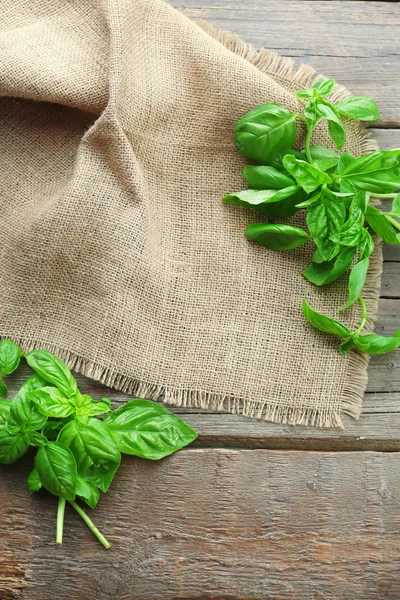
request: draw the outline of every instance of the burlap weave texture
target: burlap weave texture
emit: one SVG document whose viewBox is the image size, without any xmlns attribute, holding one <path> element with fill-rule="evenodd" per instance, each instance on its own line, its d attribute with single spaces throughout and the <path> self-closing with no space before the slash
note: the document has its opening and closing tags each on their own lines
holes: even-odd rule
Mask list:
<svg viewBox="0 0 400 600">
<path fill-rule="evenodd" d="M 156 399 L 163 395 L 167 403 L 229 411 L 280 422 L 340 426 L 343 412 L 358 417 L 366 381 L 367 358 L 354 352 L 343 358 L 337 354 L 337 343 L 306 325 L 301 312 L 301 299 L 308 290 L 311 304 L 332 315 L 345 298 L 345 282 L 319 291 L 300 275 L 310 256 L 309 246 L 287 253 L 271 252 L 246 241 L 242 234 L 248 223 L 263 219 L 254 212 L 220 203 L 225 193 L 245 188 L 240 172 L 244 163 L 233 144 L 233 123 L 255 105 L 275 101 L 296 112 L 301 108 L 292 91 L 310 86 L 317 75 L 307 65 L 294 72 L 291 61 L 266 50 L 256 51 L 231 34 L 214 32 L 207 24 L 196 24 L 160 0 L 0 0 L 0 202 L 2 219 L 0 285 L 0 336 L 16 340 L 25 348 L 48 348 L 78 371 L 131 394 Z M 376 149 L 360 125 L 348 123 L 346 148 L 356 155 Z M 365 294 L 371 316 L 375 314 L 381 261 L 378 248 L 373 260 Z M 333 146 L 323 126 L 312 142 Z M 347 324 L 355 324 L 359 318 L 358 308 L 346 312 Z M 349 93 L 338 85 L 331 98 L 345 98 Z M 297 147 L 302 147 L 305 132 L 299 123 Z"/>
</svg>

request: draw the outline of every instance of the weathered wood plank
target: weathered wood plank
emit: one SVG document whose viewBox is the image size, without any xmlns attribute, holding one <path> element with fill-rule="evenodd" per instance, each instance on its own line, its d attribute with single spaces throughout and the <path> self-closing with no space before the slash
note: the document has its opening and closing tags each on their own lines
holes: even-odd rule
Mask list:
<svg viewBox="0 0 400 600">
<path fill-rule="evenodd" d="M 71 509 L 67 506 L 64 545 L 54 544 L 56 507 L 55 498 L 43 492 L 29 497 L 24 482 L 30 468 L 27 460 L 18 466 L 0 468 L 1 513 L 0 570 L 1 598 L 20 598 L 24 600 L 112 600 L 169 600 L 173 599 L 258 600 L 342 600 L 350 598 L 398 600 L 400 593 L 399 563 L 400 543 L 399 499 L 400 495 L 399 454 L 377 453 L 354 453 L 211 450 L 184 450 L 158 463 L 127 457 L 108 493 L 101 500 L 92 517 L 114 545 L 110 551 L 104 550 Z M 27 585 L 20 597 L 16 590 Z M 13 575 L 7 587 L 10 569 Z M 14 582 L 17 569 L 19 582 Z"/>
<path fill-rule="evenodd" d="M 400 8 L 399 4 L 364 1 L 347 2 L 333 1 L 317 1 L 309 2 L 289 0 L 282 2 L 278 0 L 185 0 L 169 0 L 171 4 L 195 19 L 206 19 L 216 27 L 236 32 L 245 40 L 259 47 L 263 46 L 275 50 L 282 55 L 294 57 L 298 65 L 302 62 L 309 63 L 318 71 L 336 79 L 351 90 L 356 95 L 368 95 L 376 99 L 382 116 L 381 126 L 390 127 L 400 125 L 400 80 L 398 76 L 399 47 L 397 29 L 400 24 Z"/>
</svg>

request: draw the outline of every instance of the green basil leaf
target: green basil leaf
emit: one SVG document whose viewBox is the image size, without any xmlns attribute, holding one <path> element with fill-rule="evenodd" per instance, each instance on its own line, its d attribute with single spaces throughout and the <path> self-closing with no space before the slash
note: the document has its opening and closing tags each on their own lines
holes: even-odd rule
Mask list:
<svg viewBox="0 0 400 600">
<path fill-rule="evenodd" d="M 361 295 L 365 282 L 369 265 L 369 258 L 365 258 L 358 262 L 353 268 L 350 273 L 348 285 L 349 296 L 346 304 L 339 310 L 344 310 L 348 308 L 354 304 L 358 300 Z"/>
<path fill-rule="evenodd" d="M 269 215 L 268 216 L 281 219 L 285 219 L 289 218 L 295 214 L 299 210 L 297 205 L 307 196 L 302 188 L 297 188 L 297 191 L 292 195 L 278 202 L 270 203 L 267 204 L 265 213 Z"/>
<path fill-rule="evenodd" d="M 315 167 L 307 162 L 298 160 L 291 155 L 285 155 L 282 161 L 287 170 L 295 179 L 298 184 L 308 193 L 312 192 L 322 185 L 333 182 L 330 176 Z"/>
<path fill-rule="evenodd" d="M 313 84 L 312 88 L 316 89 L 319 95 L 323 96 L 327 95 L 332 92 L 335 84 L 335 80 L 331 79 L 318 78 L 316 82 Z"/>
<path fill-rule="evenodd" d="M 342 122 L 340 118 L 337 114 L 335 110 L 334 106 L 326 101 L 322 101 L 317 104 L 316 111 L 316 115 L 318 120 L 324 119 L 328 119 L 328 127 L 329 133 L 335 144 L 338 149 L 342 148 L 346 140 L 346 134 L 345 129 Z"/>
<path fill-rule="evenodd" d="M 23 433 L 24 440 L 31 446 L 38 446 L 38 447 L 46 445 L 48 442 L 47 438 L 45 436 L 38 432 L 33 430 L 25 430 Z"/>
<path fill-rule="evenodd" d="M 0 398 L 7 398 L 8 394 L 8 389 L 4 382 L 0 378 Z"/>
<path fill-rule="evenodd" d="M 283 173 L 272 167 L 263 165 L 258 166 L 250 165 L 246 165 L 243 169 L 243 176 L 245 180 L 251 188 L 262 190 L 270 189 L 271 190 L 286 188 L 294 185 L 293 180 Z"/>
<path fill-rule="evenodd" d="M 369 122 L 378 120 L 381 118 L 376 103 L 372 98 L 366 97 L 360 97 L 354 96 L 342 101 L 335 103 L 335 110 L 345 117 Z"/>
<path fill-rule="evenodd" d="M 32 494 L 38 491 L 42 488 L 42 482 L 41 482 L 39 474 L 36 468 L 34 468 L 29 475 L 27 479 L 28 489 L 28 491 Z"/>
<path fill-rule="evenodd" d="M 395 229 L 392 224 L 388 220 L 386 214 L 381 211 L 373 206 L 369 205 L 366 212 L 365 216 L 366 220 L 373 231 L 381 237 L 384 242 L 391 244 L 399 244 L 400 242 L 397 237 L 398 229 Z"/>
<path fill-rule="evenodd" d="M 320 202 L 308 207 L 306 220 L 309 231 L 319 249 L 324 260 L 329 260 L 336 245 L 330 240 L 330 236 L 340 231 L 344 223 L 346 215 L 346 210 L 343 202 L 331 199 L 327 193 L 320 193 Z"/>
<path fill-rule="evenodd" d="M 333 319 L 322 314 L 310 307 L 305 298 L 304 297 L 303 304 L 303 312 L 306 320 L 314 327 L 320 331 L 326 333 L 333 334 L 340 337 L 346 337 L 351 335 L 351 331 L 345 326 L 339 322 Z"/>
<path fill-rule="evenodd" d="M 78 389 L 77 384 L 69 368 L 58 358 L 46 350 L 35 350 L 30 352 L 26 355 L 26 359 L 31 368 L 38 373 L 41 377 L 55 386 L 68 398 L 78 393 Z"/>
<path fill-rule="evenodd" d="M 295 92 L 295 96 L 301 99 L 306 99 L 314 97 L 316 95 L 315 92 L 320 96 L 324 96 L 328 94 L 334 89 L 335 81 L 331 79 L 318 78 L 311 88 L 304 90 L 299 90 Z"/>
<path fill-rule="evenodd" d="M 0 463 L 8 465 L 13 463 L 23 456 L 29 448 L 29 446 L 25 441 L 21 432 L 13 434 L 8 432 L 5 426 L 0 426 Z"/>
<path fill-rule="evenodd" d="M 255 108 L 242 117 L 235 125 L 234 133 L 236 148 L 243 157 L 265 164 L 281 155 L 292 147 L 296 137 L 296 131 L 295 116 L 283 107 L 277 104 L 265 104 Z"/>
<path fill-rule="evenodd" d="M 0 400 L 0 427 L 3 426 L 10 417 L 11 407 L 11 402 L 7 400 Z"/>
<path fill-rule="evenodd" d="M 359 260 L 361 260 L 369 257 L 372 253 L 374 249 L 374 242 L 371 235 L 368 230 L 364 227 L 362 238 L 360 242 L 360 256 Z"/>
<path fill-rule="evenodd" d="M 77 480 L 76 495 L 84 501 L 90 508 L 94 509 L 98 503 L 100 495 L 97 487 L 87 481 L 83 478 L 78 475 Z"/>
<path fill-rule="evenodd" d="M 137 399 L 130 401 L 118 409 L 108 414 L 104 420 L 115 439 L 121 452 L 153 460 L 158 460 L 186 446 L 194 440 L 197 436 L 196 432 L 179 417 L 159 404 L 148 400 Z"/>
<path fill-rule="evenodd" d="M 397 194 L 393 200 L 391 210 L 391 215 L 395 216 L 398 218 L 400 218 L 400 193 L 398 194 Z"/>
<path fill-rule="evenodd" d="M 268 161 L 270 166 L 288 176 L 286 169 L 283 165 L 282 162 L 283 157 L 288 154 L 292 155 L 298 159 L 303 160 L 308 160 L 304 151 L 299 151 L 292 149 L 290 149 L 280 156 L 275 159 Z"/>
<path fill-rule="evenodd" d="M 15 423 L 23 428 L 35 430 L 42 429 L 47 421 L 47 416 L 43 414 L 32 400 L 30 396 L 34 391 L 40 389 L 45 383 L 45 381 L 34 373 L 20 388 L 12 401 L 11 412 L 11 416 Z"/>
<path fill-rule="evenodd" d="M 386 353 L 394 350 L 400 347 L 400 337 L 393 336 L 389 337 L 386 337 L 374 334 L 368 334 L 354 338 L 354 345 L 360 350 L 371 355 L 377 355 Z"/>
<path fill-rule="evenodd" d="M 92 399 L 92 403 L 90 407 L 90 416 L 102 415 L 107 413 L 111 411 L 111 400 L 108 398 L 103 398 L 101 399 L 96 401 Z"/>
<path fill-rule="evenodd" d="M 313 99 L 316 95 L 315 90 L 312 88 L 305 90 L 299 90 L 295 92 L 295 96 L 299 99 L 304 100 Z"/>
<path fill-rule="evenodd" d="M 59 435 L 59 441 L 67 446 L 72 452 L 76 459 L 79 475 L 100 489 L 101 491 L 106 492 L 109 485 L 120 464 L 121 459 L 121 455 L 117 445 L 111 433 L 105 423 L 95 418 L 91 418 L 87 424 L 81 422 L 76 420 L 71 421 L 64 426 Z"/>
<path fill-rule="evenodd" d="M 295 195 L 299 190 L 299 186 L 294 185 L 280 190 L 246 190 L 229 194 L 222 198 L 223 202 L 254 209 L 265 214 L 269 214 L 270 210 L 269 204 L 278 202 Z"/>
<path fill-rule="evenodd" d="M 305 231 L 297 227 L 284 224 L 275 224 L 257 223 L 248 225 L 245 231 L 245 236 L 248 240 L 256 243 L 266 248 L 277 250 L 291 250 L 305 243 L 310 237 Z"/>
<path fill-rule="evenodd" d="M 318 203 L 320 198 L 321 192 L 317 192 L 316 194 L 308 198 L 304 201 L 296 205 L 297 209 L 303 208 L 307 208 L 311 206 L 313 206 Z"/>
<path fill-rule="evenodd" d="M 48 417 L 57 418 L 65 418 L 75 413 L 75 406 L 73 402 L 70 398 L 66 398 L 58 388 L 48 386 L 50 387 L 43 387 L 30 393 L 28 398 L 39 408 L 42 413 Z"/>
<path fill-rule="evenodd" d="M 357 249 L 356 247 L 343 247 L 337 255 L 332 260 L 321 263 L 312 262 L 303 272 L 303 275 L 311 282 L 318 286 L 321 286 L 329 283 L 335 280 L 346 271 L 350 266 L 356 253 Z"/>
<path fill-rule="evenodd" d="M 365 154 L 359 158 L 355 158 L 349 153 L 344 153 L 341 158 L 338 164 L 338 173 L 341 178 L 341 183 L 345 180 L 354 187 L 374 193 L 391 193 L 396 191 L 400 186 L 400 149 L 380 151 Z"/>
<path fill-rule="evenodd" d="M 4 339 L 0 341 L 0 377 L 10 374 L 17 369 L 20 361 L 21 353 L 20 347 L 16 344 L 10 340 Z"/>
<path fill-rule="evenodd" d="M 49 442 L 48 444 L 39 448 L 36 455 L 34 463 L 43 486 L 51 493 L 70 501 L 75 500 L 77 481 L 77 466 L 74 456 L 69 448 L 59 442 Z"/>
<path fill-rule="evenodd" d="M 338 350 L 340 355 L 345 356 L 350 351 L 354 344 L 354 340 L 353 336 L 349 336 L 351 337 L 344 339 L 339 346 Z"/>
<path fill-rule="evenodd" d="M 363 228 L 361 224 L 357 222 L 347 226 L 347 229 L 343 228 L 344 229 L 340 232 L 329 237 L 333 243 L 343 246 L 353 247 L 358 246 L 361 238 L 363 234 Z"/>
<path fill-rule="evenodd" d="M 315 145 L 310 147 L 310 153 L 313 161 L 321 161 L 326 160 L 331 162 L 335 165 L 339 163 L 340 158 L 340 154 L 337 153 L 333 150 L 323 146 Z"/>
<path fill-rule="evenodd" d="M 368 206 L 369 192 L 359 191 L 352 198 L 349 208 L 349 215 L 348 219 L 344 224 L 340 231 L 330 236 L 330 240 L 333 242 L 343 246 L 358 246 L 361 242 L 364 236 L 364 215 Z"/>
</svg>

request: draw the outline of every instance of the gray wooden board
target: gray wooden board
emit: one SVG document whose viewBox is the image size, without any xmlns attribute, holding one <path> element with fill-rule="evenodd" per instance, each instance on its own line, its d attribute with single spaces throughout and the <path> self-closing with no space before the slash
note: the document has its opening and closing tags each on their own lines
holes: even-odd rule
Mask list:
<svg viewBox="0 0 400 600">
<path fill-rule="evenodd" d="M 103 549 L 69 506 L 67 506 L 64 545 L 54 545 L 56 500 L 43 491 L 29 498 L 24 481 L 29 471 L 27 461 L 8 469 L 0 468 L 1 525 L 0 552 L 0 572 L 7 574 L 7 582 L 0 577 L 0 599 L 7 600 L 22 598 L 26 600 L 195 600 L 350 600 L 398 600 L 400 596 L 399 558 L 400 554 L 400 501 L 399 454 L 368 452 L 305 452 L 264 450 L 188 449 L 157 463 L 134 458 L 125 459 L 116 479 L 93 513 L 96 523 L 113 545 L 109 552 Z"/>
<path fill-rule="evenodd" d="M 358 1 L 352 2 L 335 1 L 327 2 L 322 1 L 262 0 L 170 0 L 170 4 L 181 9 L 189 16 L 195 19 L 206 19 L 216 27 L 237 32 L 242 38 L 258 47 L 262 46 L 274 50 L 283 55 L 293 57 L 297 64 L 308 63 L 321 73 L 338 80 L 356 95 L 369 95 L 377 100 L 382 116 L 382 124 L 387 127 L 398 126 L 400 103 L 399 57 L 400 51 L 398 31 L 400 23 L 400 5 L 395 3 Z"/>
</svg>

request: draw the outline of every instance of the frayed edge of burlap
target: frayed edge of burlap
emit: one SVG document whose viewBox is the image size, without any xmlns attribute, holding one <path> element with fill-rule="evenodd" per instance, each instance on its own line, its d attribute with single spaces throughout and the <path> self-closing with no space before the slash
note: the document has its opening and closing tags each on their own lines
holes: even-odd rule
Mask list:
<svg viewBox="0 0 400 600">
<path fill-rule="evenodd" d="M 177 407 L 205 409 L 213 411 L 236 414 L 282 424 L 299 425 L 309 425 L 319 427 L 343 427 L 340 415 L 332 413 L 328 410 L 298 408 L 294 407 L 280 406 L 270 401 L 262 403 L 221 394 L 196 390 L 172 389 L 165 385 L 156 385 L 125 375 L 87 359 L 83 358 L 72 352 L 45 341 L 27 339 L 10 335 L 0 335 L 0 339 L 11 339 L 20 346 L 25 353 L 38 349 L 47 350 L 54 354 L 67 364 L 70 369 L 105 385 L 137 398 L 144 398 L 163 402 Z"/>
</svg>

